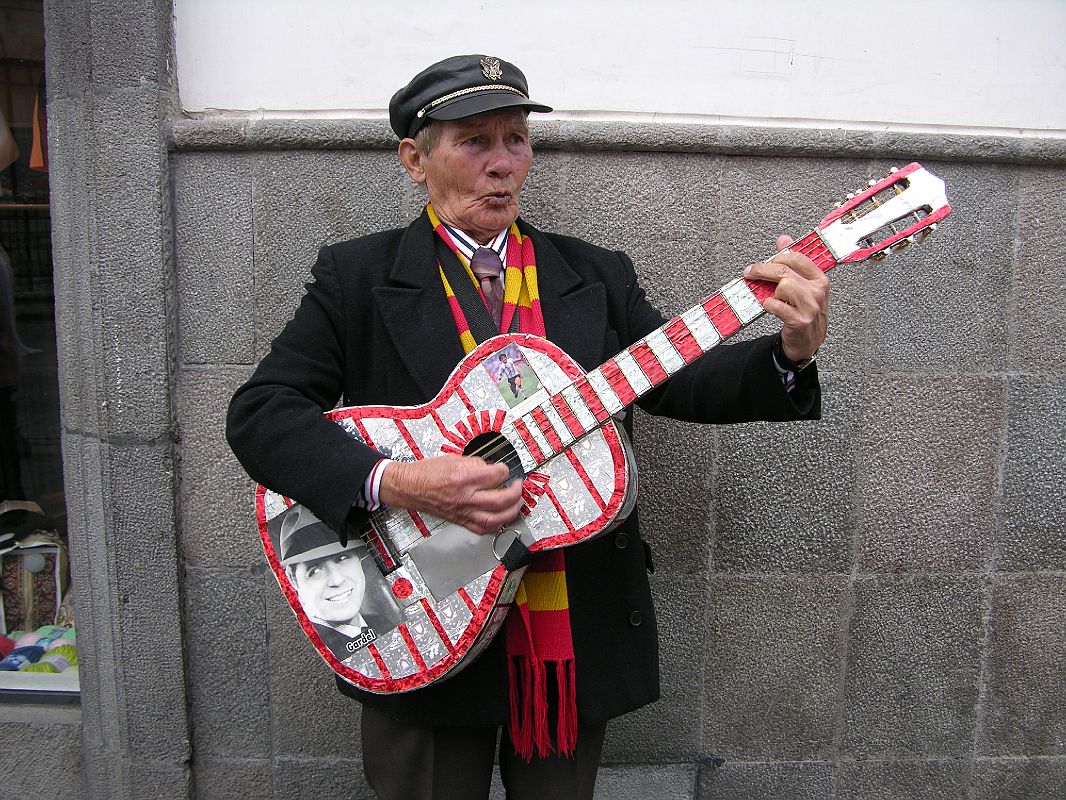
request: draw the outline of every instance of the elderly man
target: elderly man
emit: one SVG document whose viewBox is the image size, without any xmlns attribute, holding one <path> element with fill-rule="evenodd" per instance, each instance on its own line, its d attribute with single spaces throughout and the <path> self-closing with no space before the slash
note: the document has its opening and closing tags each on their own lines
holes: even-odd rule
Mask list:
<svg viewBox="0 0 1066 800">
<path fill-rule="evenodd" d="M 426 187 L 429 204 L 410 226 L 322 248 L 302 304 L 251 379 L 234 395 L 227 437 L 251 477 L 307 506 L 344 540 L 376 506 L 386 504 L 434 514 L 480 533 L 494 533 L 520 514 L 522 482 L 506 483 L 508 469 L 470 456 L 445 455 L 408 463 L 394 462 L 354 440 L 321 415 L 340 399 L 344 405 L 418 405 L 433 398 L 474 340 L 503 331 L 542 334 L 590 370 L 666 322 L 645 298 L 628 257 L 566 236 L 541 232 L 519 219 L 521 190 L 532 163 L 526 115 L 551 109 L 530 99 L 525 77 L 514 65 L 496 58 L 472 55 L 449 58 L 424 70 L 393 96 L 389 113 L 401 163 L 412 180 Z M 652 562 L 635 514 L 610 535 L 545 556 L 531 568 L 566 576 L 555 602 L 563 611 L 547 629 L 525 624 L 513 612 L 497 639 L 472 665 L 440 683 L 402 695 L 372 696 L 339 681 L 341 691 L 363 701 L 363 763 L 369 784 L 384 798 L 486 798 L 499 729 L 506 721 L 498 761 L 510 798 L 591 798 L 607 721 L 658 698 L 657 640 L 648 577 Z M 763 305 L 783 323 L 779 334 L 714 350 L 638 401 L 650 413 L 708 423 L 818 418 L 820 397 L 813 355 L 825 337 L 829 283 L 805 256 L 784 252 L 771 263 L 750 266 L 747 276 L 777 283 L 775 295 Z M 546 679 L 547 713 L 538 735 L 530 733 L 530 682 L 513 679 L 532 663 Z"/>
</svg>

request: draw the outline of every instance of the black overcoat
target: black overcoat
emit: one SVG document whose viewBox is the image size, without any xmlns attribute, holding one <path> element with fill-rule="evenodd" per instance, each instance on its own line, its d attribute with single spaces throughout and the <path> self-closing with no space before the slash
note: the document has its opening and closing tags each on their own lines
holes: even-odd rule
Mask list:
<svg viewBox="0 0 1066 800">
<path fill-rule="evenodd" d="M 300 307 L 250 379 L 232 398 L 226 436 L 251 478 L 304 504 L 344 537 L 362 520 L 352 506 L 378 455 L 349 437 L 321 414 L 336 405 L 418 405 L 433 398 L 464 355 L 438 273 L 432 229 L 425 213 L 409 226 L 322 248 Z M 600 539 L 567 549 L 566 572 L 576 661 L 579 716 L 588 721 L 607 720 L 657 699 L 659 691 L 657 634 L 648 578 L 652 560 L 635 513 L 620 528 Z M 519 221 L 519 227 L 533 238 L 540 296 L 547 337 L 590 370 L 666 321 L 646 300 L 629 257 L 573 238 L 540 232 Z M 815 368 L 805 371 L 803 385 L 789 395 L 772 363 L 770 336 L 735 345 L 718 347 L 641 400 L 644 410 L 684 420 L 717 423 L 818 418 L 820 397 Z M 499 724 L 507 717 L 507 679 L 501 635 L 476 662 L 439 684 L 402 695 L 370 696 L 339 680 L 340 689 L 403 721 L 433 724 Z"/>
</svg>

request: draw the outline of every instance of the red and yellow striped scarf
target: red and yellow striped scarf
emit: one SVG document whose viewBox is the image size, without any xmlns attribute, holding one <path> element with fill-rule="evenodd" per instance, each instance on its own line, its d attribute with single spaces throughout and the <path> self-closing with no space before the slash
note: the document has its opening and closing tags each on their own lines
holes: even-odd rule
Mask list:
<svg viewBox="0 0 1066 800">
<path fill-rule="evenodd" d="M 513 609 L 506 619 L 505 633 L 510 689 L 509 735 L 518 754 L 531 761 L 535 750 L 538 757 L 546 757 L 554 751 L 563 756 L 571 756 L 576 746 L 577 728 L 575 669 L 563 551 L 559 549 L 541 554 L 528 569 L 516 595 Z M 517 311 L 519 332 L 545 336 L 545 330 L 540 305 L 532 240 L 512 223 L 509 233 L 501 331 L 509 331 L 513 316 Z M 440 268 L 440 275 L 465 353 L 471 352 L 477 344 L 444 272 Z M 481 288 L 465 257 L 455 244 L 430 203 L 426 212 L 435 231 L 460 260 L 475 287 Z M 556 740 L 553 746 L 549 727 L 548 664 L 554 664 L 557 708 Z"/>
</svg>

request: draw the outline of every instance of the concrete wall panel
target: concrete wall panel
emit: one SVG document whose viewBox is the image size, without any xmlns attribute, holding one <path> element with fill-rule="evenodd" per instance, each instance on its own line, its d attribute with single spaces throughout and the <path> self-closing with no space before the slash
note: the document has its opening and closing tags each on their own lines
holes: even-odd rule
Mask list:
<svg viewBox="0 0 1066 800">
<path fill-rule="evenodd" d="M 802 761 L 821 761 L 832 754 L 840 700 L 844 608 L 847 598 L 847 580 L 842 577 L 782 577 L 720 576 L 711 579 L 708 606 L 708 632 L 704 684 L 703 753 L 727 759 L 746 761 L 766 758 Z"/>
<path fill-rule="evenodd" d="M 1010 311 L 1010 365 L 1012 369 L 1037 373 L 1061 372 L 1066 363 L 1066 349 L 1061 345 L 1066 339 L 1066 316 L 1059 311 L 1066 305 L 1066 286 L 1057 255 L 1066 245 L 1066 209 L 1052 198 L 1061 197 L 1066 187 L 1066 171 L 1060 169 L 1032 170 L 1021 171 L 1018 180 L 1019 188 L 1015 212 L 1017 238 L 1013 274 L 1013 296 Z"/>
<path fill-rule="evenodd" d="M 1003 386 L 1000 378 L 983 376 L 939 377 L 928 375 L 880 375 L 866 379 L 858 483 L 860 495 L 861 541 L 858 554 L 859 568 L 865 572 L 937 570 L 949 572 L 982 570 L 988 565 L 996 527 L 995 511 L 1003 416 Z"/>
<path fill-rule="evenodd" d="M 983 715 L 978 737 L 978 752 L 988 756 L 1035 755 L 1066 756 L 1066 640 L 1066 581 L 1061 572 L 1001 576 L 992 584 L 991 631 L 983 692 Z"/>
<path fill-rule="evenodd" d="M 909 578 L 883 577 L 862 578 L 855 583 L 854 609 L 849 625 L 840 753 L 855 758 L 897 759 L 966 756 L 971 753 L 977 721 L 977 693 L 982 635 L 983 595 L 979 580 L 973 577 L 918 576 Z"/>
</svg>

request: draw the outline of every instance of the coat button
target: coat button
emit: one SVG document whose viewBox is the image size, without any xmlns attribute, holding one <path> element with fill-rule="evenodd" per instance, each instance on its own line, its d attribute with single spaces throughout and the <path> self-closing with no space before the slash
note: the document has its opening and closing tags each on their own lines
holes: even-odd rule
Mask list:
<svg viewBox="0 0 1066 800">
<path fill-rule="evenodd" d="M 633 611 L 629 616 L 629 624 L 634 627 L 638 627 L 642 624 L 643 620 L 642 615 L 640 611 Z"/>
<path fill-rule="evenodd" d="M 617 534 L 614 540 L 615 547 L 619 549 L 626 549 L 628 545 L 629 539 L 628 534 L 624 531 Z"/>
</svg>

